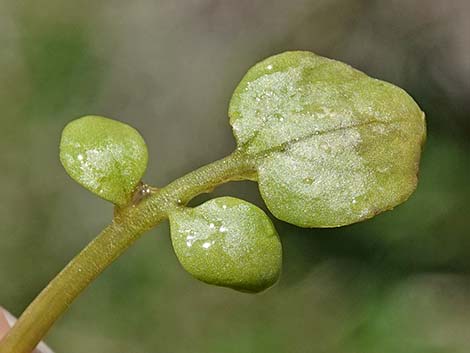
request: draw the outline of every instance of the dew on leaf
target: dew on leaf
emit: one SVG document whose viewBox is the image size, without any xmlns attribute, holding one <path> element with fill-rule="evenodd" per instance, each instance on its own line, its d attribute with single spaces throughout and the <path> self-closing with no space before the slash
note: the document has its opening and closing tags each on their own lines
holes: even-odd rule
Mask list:
<svg viewBox="0 0 470 353">
<path fill-rule="evenodd" d="M 206 242 L 202 244 L 202 246 L 204 249 L 208 249 L 212 244 L 211 242 Z"/>
<path fill-rule="evenodd" d="M 311 185 L 313 183 L 314 179 L 309 177 L 307 177 L 303 179 L 303 181 L 306 185 L 307 184 Z"/>
</svg>

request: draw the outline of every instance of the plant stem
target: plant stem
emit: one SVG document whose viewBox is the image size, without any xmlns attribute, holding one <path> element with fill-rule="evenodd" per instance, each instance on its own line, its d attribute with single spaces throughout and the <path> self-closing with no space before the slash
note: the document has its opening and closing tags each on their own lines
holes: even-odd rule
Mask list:
<svg viewBox="0 0 470 353">
<path fill-rule="evenodd" d="M 220 184 L 233 180 L 249 179 L 255 171 L 254 164 L 240 152 L 235 152 L 227 157 L 200 168 L 176 180 L 165 187 L 153 193 L 136 205 L 130 205 L 117 211 L 111 224 L 107 227 L 74 258 L 68 264 L 48 285 L 27 308 L 14 326 L 0 343 L 0 353 L 31 353 L 53 324 L 66 310 L 73 301 L 89 284 L 146 231 L 163 221 L 171 211 L 186 204 L 194 197 L 205 192 L 209 192 Z"/>
</svg>

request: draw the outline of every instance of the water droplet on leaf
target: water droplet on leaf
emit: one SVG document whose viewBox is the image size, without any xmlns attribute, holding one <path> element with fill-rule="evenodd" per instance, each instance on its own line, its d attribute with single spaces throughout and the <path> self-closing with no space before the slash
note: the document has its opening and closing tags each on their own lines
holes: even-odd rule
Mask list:
<svg viewBox="0 0 470 353">
<path fill-rule="evenodd" d="M 313 178 L 307 177 L 303 179 L 303 181 L 305 184 L 309 184 L 309 185 L 313 184 L 313 180 L 314 182 Z"/>
</svg>

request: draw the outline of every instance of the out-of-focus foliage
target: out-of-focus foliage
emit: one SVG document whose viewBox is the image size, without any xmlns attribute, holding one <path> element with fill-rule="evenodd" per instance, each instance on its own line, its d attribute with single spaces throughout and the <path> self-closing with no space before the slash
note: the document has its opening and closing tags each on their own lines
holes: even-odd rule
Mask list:
<svg viewBox="0 0 470 353">
<path fill-rule="evenodd" d="M 160 186 L 196 167 L 228 154 L 235 148 L 226 116 L 230 96 L 247 68 L 264 57 L 287 50 L 302 49 L 344 61 L 374 77 L 394 83 L 408 91 L 426 113 L 429 132 L 416 193 L 403 206 L 363 223 L 338 229 L 306 230 L 278 222 L 285 258 L 280 284 L 258 297 L 198 283 L 181 268 L 173 254 L 166 224 L 148 233 L 93 284 L 49 334 L 48 341 L 57 352 L 237 352 L 408 353 L 467 352 L 470 345 L 470 250 L 469 224 L 470 204 L 469 101 L 470 65 L 468 1 L 349 0 L 239 1 L 224 2 L 205 0 L 191 2 L 159 1 L 69 2 L 54 0 L 45 2 L 4 0 L 0 2 L 0 107 L 0 298 L 0 303 L 18 315 L 44 285 L 111 219 L 111 205 L 92 196 L 64 174 L 57 155 L 61 129 L 74 117 L 94 113 L 122 120 L 142 131 L 150 150 L 149 168 L 144 180 Z M 234 195 L 264 207 L 254 183 L 233 183 L 216 190 L 215 195 Z"/>
</svg>

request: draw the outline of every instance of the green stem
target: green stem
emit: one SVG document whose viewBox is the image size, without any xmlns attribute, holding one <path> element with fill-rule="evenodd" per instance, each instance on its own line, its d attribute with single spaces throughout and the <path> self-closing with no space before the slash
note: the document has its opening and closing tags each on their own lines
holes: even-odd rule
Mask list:
<svg viewBox="0 0 470 353">
<path fill-rule="evenodd" d="M 255 170 L 253 163 L 240 153 L 236 152 L 227 157 L 200 168 L 176 180 L 165 187 L 152 194 L 137 205 L 132 205 L 117 211 L 111 224 L 107 227 L 74 258 L 70 262 L 48 285 L 36 298 L 25 311 L 14 326 L 0 343 L 0 353 L 31 353 L 38 343 L 46 334 L 55 321 L 62 315 L 73 301 L 89 284 L 146 231 L 163 221 L 171 211 L 186 204 L 194 197 L 205 192 L 209 192 L 220 184 L 233 180 L 249 179 Z"/>
</svg>

